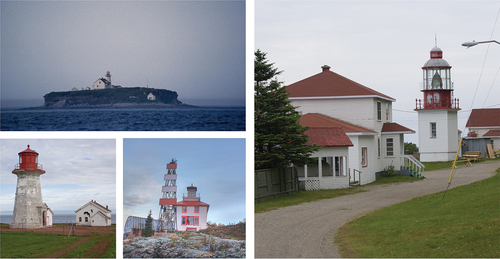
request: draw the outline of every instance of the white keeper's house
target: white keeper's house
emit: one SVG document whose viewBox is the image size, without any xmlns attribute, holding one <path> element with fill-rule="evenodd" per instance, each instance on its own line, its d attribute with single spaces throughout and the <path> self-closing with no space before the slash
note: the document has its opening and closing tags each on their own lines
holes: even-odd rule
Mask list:
<svg viewBox="0 0 500 259">
<path fill-rule="evenodd" d="M 107 89 L 112 89 L 113 87 L 112 83 L 111 82 L 111 76 L 109 71 L 107 71 L 107 73 L 105 77 L 100 78 L 94 82 L 92 89 L 93 88 L 94 90 Z"/>
<path fill-rule="evenodd" d="M 93 226 L 110 226 L 112 218 L 111 217 L 111 210 L 109 210 L 107 204 L 105 207 L 93 200 L 91 200 L 81 207 L 75 211 L 76 215 L 76 225 Z"/>
<path fill-rule="evenodd" d="M 336 147 L 328 153 L 326 145 L 313 156 L 321 157 L 316 167 L 322 169 L 322 174 L 318 174 L 316 168 L 298 168 L 299 176 L 306 177 L 333 177 L 322 179 L 324 183 L 320 183 L 320 189 L 343 188 L 348 187 L 349 180 L 365 184 L 372 182 L 376 179 L 376 173 L 381 172 L 388 166 L 393 165 L 397 171 L 402 166 L 417 161 L 412 157 L 404 155 L 404 134 L 415 134 L 412 130 L 392 121 L 392 104 L 395 99 L 360 84 L 331 71 L 329 66 L 322 66 L 322 72 L 285 87 L 291 102 L 301 114 L 300 124 L 312 128 L 340 128 L 350 141 L 340 141 Z M 341 132 L 337 130 L 337 137 L 343 139 Z M 324 179 L 334 179 L 327 184 Z"/>
<path fill-rule="evenodd" d="M 182 194 L 184 199 L 176 204 L 177 221 L 177 231 L 196 231 L 208 228 L 207 227 L 207 216 L 209 208 L 209 204 L 202 202 L 200 197 L 197 193 L 197 187 L 192 185 L 187 187 L 187 195 Z"/>
</svg>

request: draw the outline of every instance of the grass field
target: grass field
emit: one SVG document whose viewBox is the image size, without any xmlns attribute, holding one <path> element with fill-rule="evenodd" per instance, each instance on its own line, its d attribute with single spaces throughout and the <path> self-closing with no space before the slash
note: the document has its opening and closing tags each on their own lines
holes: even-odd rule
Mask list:
<svg viewBox="0 0 500 259">
<path fill-rule="evenodd" d="M 89 237 L 82 237 L 62 235 L 28 232 L 1 231 L 1 258 L 32 258 L 47 257 L 56 258 L 60 257 L 75 258 L 88 258 L 92 257 L 103 258 L 116 258 L 116 242 L 115 233 L 104 235 L 94 234 Z"/>
<path fill-rule="evenodd" d="M 448 161 L 446 162 L 421 162 L 423 163 L 425 167 L 425 171 L 432 171 L 445 169 L 449 169 L 451 173 L 451 169 L 453 162 L 454 161 Z M 476 163 L 480 163 L 482 162 L 496 160 L 500 160 L 500 157 L 496 158 L 481 158 L 479 161 L 475 162 L 471 162 L 473 166 Z M 462 161 L 461 162 L 459 157 L 456 166 L 459 167 L 466 167 L 466 162 Z"/>
<path fill-rule="evenodd" d="M 443 192 L 418 198 L 375 211 L 357 220 L 350 222 L 339 229 L 335 241 L 339 246 L 342 257 L 422 257 L 431 258 L 454 257 L 487 257 L 500 258 L 500 173 L 498 169 L 496 176 L 476 183 L 448 190 L 446 197 L 442 200 Z"/>
<path fill-rule="evenodd" d="M 281 208 L 282 207 L 293 206 L 298 204 L 320 200 L 333 198 L 341 196 L 353 194 L 366 191 L 359 188 L 362 186 L 355 186 L 351 188 L 341 189 L 322 190 L 312 191 L 303 191 L 285 196 L 276 198 L 263 202 L 255 203 L 255 213 L 260 213 Z M 413 178 L 415 177 L 397 175 L 397 176 L 384 177 L 380 177 L 375 181 L 367 185 L 385 184 L 388 183 L 405 182 L 409 182 L 421 180 L 420 178 Z"/>
</svg>

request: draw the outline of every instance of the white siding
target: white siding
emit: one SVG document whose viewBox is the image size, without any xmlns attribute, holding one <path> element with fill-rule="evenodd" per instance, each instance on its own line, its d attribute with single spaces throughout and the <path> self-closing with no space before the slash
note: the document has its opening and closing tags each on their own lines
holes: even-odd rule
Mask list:
<svg viewBox="0 0 500 259">
<path fill-rule="evenodd" d="M 312 113 L 319 113 L 357 125 L 370 129 L 374 129 L 373 104 L 373 98 L 348 98 L 346 99 L 327 99 L 305 100 L 291 100 L 293 106 L 298 106 L 297 110 L 303 114 Z"/>
<path fill-rule="evenodd" d="M 207 221 L 208 207 L 206 206 L 199 206 L 199 211 L 198 213 L 194 212 L 195 210 L 194 206 L 186 206 L 186 212 L 182 213 L 182 208 L 183 206 L 178 205 L 177 208 L 177 230 L 180 231 L 186 231 L 187 228 L 196 228 L 197 231 L 202 229 L 206 229 L 207 227 Z M 190 225 L 182 225 L 182 217 L 184 216 L 190 216 L 199 217 L 199 222 L 198 226 Z"/>
<path fill-rule="evenodd" d="M 454 160 L 458 148 L 457 135 L 458 130 L 457 113 L 456 111 L 441 110 L 424 110 L 418 112 L 419 118 L 419 142 L 420 160 L 424 162 L 433 161 L 447 161 Z M 436 137 L 431 137 L 431 123 L 436 123 Z"/>
</svg>

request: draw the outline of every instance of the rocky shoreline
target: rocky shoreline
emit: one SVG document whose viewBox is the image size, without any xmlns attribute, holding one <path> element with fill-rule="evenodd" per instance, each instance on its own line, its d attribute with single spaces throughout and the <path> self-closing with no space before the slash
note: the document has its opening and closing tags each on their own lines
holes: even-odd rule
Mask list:
<svg viewBox="0 0 500 259">
<path fill-rule="evenodd" d="M 193 232 L 184 233 L 172 236 L 156 237 L 139 237 L 131 239 L 125 239 L 123 242 L 123 257 L 126 258 L 246 258 L 245 240 L 238 240 L 218 238 L 203 233 Z"/>
<path fill-rule="evenodd" d="M 94 105 L 84 104 L 72 105 L 68 105 L 64 103 L 59 104 L 51 105 L 44 105 L 35 107 L 23 108 L 23 110 L 46 109 L 78 109 L 109 108 L 197 108 L 198 106 L 191 105 L 187 104 L 176 104 L 154 103 L 122 103 L 106 104 Z"/>
</svg>

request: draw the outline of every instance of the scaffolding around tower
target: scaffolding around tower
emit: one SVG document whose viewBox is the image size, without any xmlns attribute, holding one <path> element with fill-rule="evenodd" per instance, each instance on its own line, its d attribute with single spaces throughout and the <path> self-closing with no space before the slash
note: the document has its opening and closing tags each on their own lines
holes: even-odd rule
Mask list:
<svg viewBox="0 0 500 259">
<path fill-rule="evenodd" d="M 157 232 L 173 232 L 177 231 L 176 220 L 176 209 L 177 199 L 176 195 L 177 189 L 176 183 L 177 177 L 176 171 L 177 167 L 177 160 L 172 158 L 172 161 L 166 165 L 167 172 L 164 176 L 165 183 L 161 190 L 163 194 L 159 201 L 160 209 L 159 218 L 159 222 Z"/>
</svg>

